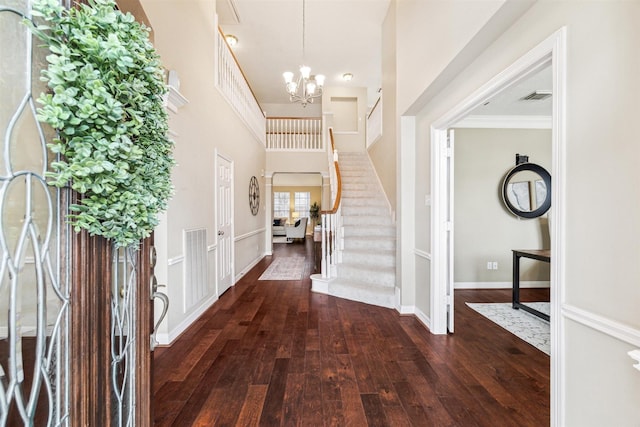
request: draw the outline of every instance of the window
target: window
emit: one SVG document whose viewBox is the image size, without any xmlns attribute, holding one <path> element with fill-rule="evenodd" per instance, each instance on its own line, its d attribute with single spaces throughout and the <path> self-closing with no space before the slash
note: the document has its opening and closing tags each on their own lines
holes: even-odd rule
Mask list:
<svg viewBox="0 0 640 427">
<path fill-rule="evenodd" d="M 290 192 L 274 192 L 274 218 L 289 218 L 290 206 Z"/>
<path fill-rule="evenodd" d="M 310 192 L 295 192 L 294 207 L 294 211 L 298 212 L 301 218 L 305 217 L 309 218 L 310 198 Z"/>
</svg>

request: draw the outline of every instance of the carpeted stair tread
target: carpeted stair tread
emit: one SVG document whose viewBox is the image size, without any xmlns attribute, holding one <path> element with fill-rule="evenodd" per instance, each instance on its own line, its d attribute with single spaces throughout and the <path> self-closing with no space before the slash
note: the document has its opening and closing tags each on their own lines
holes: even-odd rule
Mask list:
<svg viewBox="0 0 640 427">
<path fill-rule="evenodd" d="M 375 247 L 381 250 L 395 250 L 396 246 L 396 242 L 395 238 L 391 239 L 389 237 L 379 236 L 353 236 L 344 240 L 344 246 L 345 250 L 352 249 L 358 249 Z"/>
<path fill-rule="evenodd" d="M 395 267 L 389 267 L 385 266 L 361 264 L 342 263 L 338 265 L 338 278 L 344 278 L 352 280 L 357 280 L 381 286 L 387 286 L 391 287 L 395 286 Z"/>
<path fill-rule="evenodd" d="M 392 267 L 395 267 L 395 257 L 396 253 L 395 250 L 387 249 L 381 249 L 377 248 L 373 249 L 367 248 L 362 248 L 358 249 L 347 249 L 343 250 L 342 255 L 343 263 L 351 265 L 352 264 L 360 265 Z"/>
</svg>

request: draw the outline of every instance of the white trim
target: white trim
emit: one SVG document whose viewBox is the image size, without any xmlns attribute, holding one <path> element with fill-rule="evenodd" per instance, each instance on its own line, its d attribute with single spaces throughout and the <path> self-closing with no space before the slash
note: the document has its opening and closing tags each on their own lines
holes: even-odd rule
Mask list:
<svg viewBox="0 0 640 427">
<path fill-rule="evenodd" d="M 454 289 L 512 289 L 513 286 L 511 281 L 506 281 L 504 282 L 454 282 Z M 550 281 L 520 281 L 520 288 L 550 288 Z"/>
<path fill-rule="evenodd" d="M 640 330 L 622 323 L 581 308 L 568 304 L 562 304 L 562 316 L 607 335 L 615 338 L 636 347 L 640 347 Z"/>
<path fill-rule="evenodd" d="M 414 314 L 416 317 L 427 329 L 431 330 L 431 319 L 423 312 L 419 309 L 416 308 Z"/>
<path fill-rule="evenodd" d="M 263 227 L 263 228 L 252 231 L 235 237 L 234 241 L 237 242 L 256 235 L 266 232 L 266 228 Z"/>
<path fill-rule="evenodd" d="M 216 297 L 215 293 L 208 298 L 204 300 L 202 304 L 182 320 L 177 326 L 167 333 L 158 332 L 156 335 L 156 339 L 160 345 L 169 345 L 183 333 L 187 329 L 208 309 L 219 299 Z"/>
<path fill-rule="evenodd" d="M 262 255 L 257 257 L 254 261 L 247 266 L 236 276 L 235 275 L 234 281 L 231 285 L 231 286 L 235 286 L 235 285 L 239 280 L 241 278 L 260 262 L 264 257 L 266 255 Z"/>
<path fill-rule="evenodd" d="M 455 128 L 489 128 L 512 129 L 552 129 L 552 116 L 520 116 L 516 115 L 508 116 L 492 116 L 470 115 L 455 124 Z"/>
<path fill-rule="evenodd" d="M 183 253 L 179 255 L 168 259 L 167 264 L 169 266 L 171 266 L 179 264 L 183 262 L 185 257 Z M 207 245 L 207 251 L 208 253 L 217 250 L 217 244 Z"/>
<path fill-rule="evenodd" d="M 296 153 L 326 153 L 326 149 L 323 148 L 319 149 L 310 149 L 282 148 L 266 148 L 266 152 L 277 153 L 277 152 Z"/>
<path fill-rule="evenodd" d="M 397 309 L 398 313 L 402 315 L 415 314 L 416 309 L 415 306 L 411 305 L 412 306 L 406 305 L 405 306 L 399 305 Z"/>
<path fill-rule="evenodd" d="M 358 135 L 359 133 L 359 131 L 336 131 L 334 128 L 333 134 L 336 135 Z"/>
<path fill-rule="evenodd" d="M 325 278 L 322 277 L 322 274 L 314 274 L 310 276 L 310 278 L 312 283 L 311 287 L 311 291 L 314 292 L 324 294 L 329 294 L 329 283 L 334 279 L 329 277 Z"/>
<path fill-rule="evenodd" d="M 415 248 L 414 249 L 414 254 L 419 257 L 422 258 L 426 259 L 430 261 L 431 259 L 431 254 L 425 251 Z"/>
<path fill-rule="evenodd" d="M 184 262 L 184 255 L 181 255 L 168 259 L 167 264 L 169 266 L 171 266 L 179 264 L 183 262 Z"/>
</svg>

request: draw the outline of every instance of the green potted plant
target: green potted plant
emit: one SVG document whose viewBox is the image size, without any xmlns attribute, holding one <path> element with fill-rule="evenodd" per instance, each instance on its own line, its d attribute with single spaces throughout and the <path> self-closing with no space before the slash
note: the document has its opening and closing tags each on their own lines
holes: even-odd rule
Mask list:
<svg viewBox="0 0 640 427">
<path fill-rule="evenodd" d="M 50 51 L 41 77 L 50 89 L 38 98 L 37 119 L 52 126 L 58 133 L 48 146 L 57 157 L 52 163 L 49 184 L 59 187 L 69 186 L 82 195 L 78 203 L 71 206 L 70 220 L 76 232 L 82 230 L 111 240 L 117 246 L 130 246 L 149 236 L 158 223 L 158 214 L 165 210 L 173 191 L 170 175 L 175 162 L 172 155 L 173 142 L 167 138 L 168 120 L 163 100 L 167 90 L 159 57 L 148 38 L 149 30 L 135 21 L 133 15 L 121 13 L 113 0 L 92 0 L 69 9 L 63 8 L 58 0 L 37 0 L 33 6 L 34 21 L 24 21 Z"/>
<path fill-rule="evenodd" d="M 316 203 L 318 202 L 314 202 L 310 207 L 309 209 L 310 219 L 311 219 L 313 228 L 315 228 L 316 224 L 317 224 L 319 219 L 320 219 L 320 206 Z"/>
</svg>

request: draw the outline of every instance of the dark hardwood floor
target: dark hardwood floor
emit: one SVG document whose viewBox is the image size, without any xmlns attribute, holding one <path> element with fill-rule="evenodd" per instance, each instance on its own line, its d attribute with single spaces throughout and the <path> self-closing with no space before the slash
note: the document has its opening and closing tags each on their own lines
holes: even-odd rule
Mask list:
<svg viewBox="0 0 640 427">
<path fill-rule="evenodd" d="M 395 311 L 310 292 L 309 272 L 313 257 L 311 242 L 301 243 L 275 245 L 274 255 L 264 259 L 223 296 L 170 347 L 156 349 L 154 372 L 155 424 L 159 426 L 368 426 L 549 426 L 550 360 L 548 356 L 469 309 L 463 302 L 510 302 L 510 291 L 456 291 L 456 333 L 448 336 L 433 336 L 414 316 L 401 316 Z M 258 281 L 259 276 L 274 258 L 304 253 L 307 259 L 304 279 L 300 281 Z M 548 298 L 548 291 L 524 289 L 522 301 L 540 301 Z"/>
</svg>

